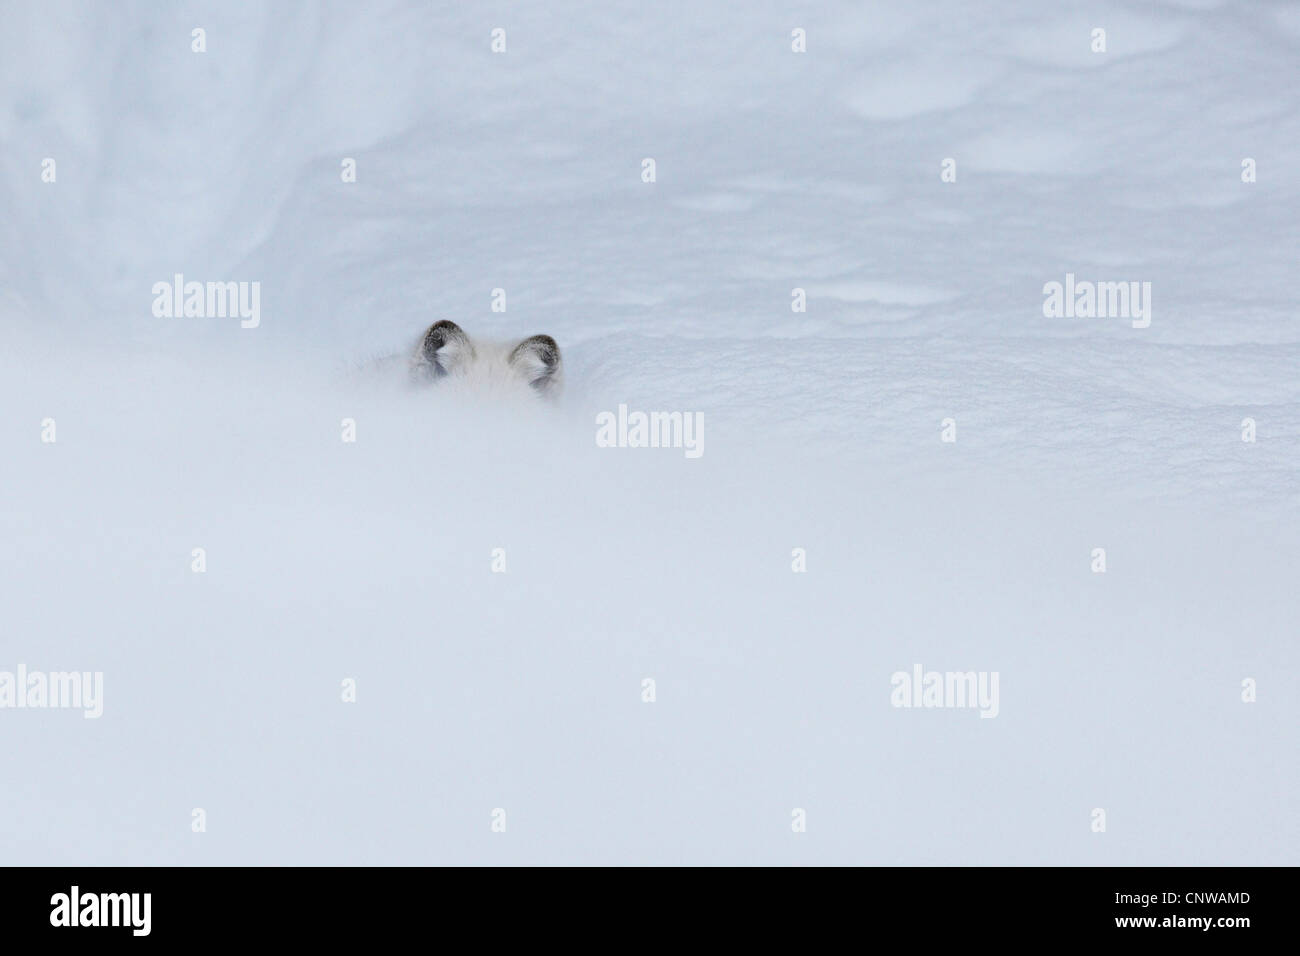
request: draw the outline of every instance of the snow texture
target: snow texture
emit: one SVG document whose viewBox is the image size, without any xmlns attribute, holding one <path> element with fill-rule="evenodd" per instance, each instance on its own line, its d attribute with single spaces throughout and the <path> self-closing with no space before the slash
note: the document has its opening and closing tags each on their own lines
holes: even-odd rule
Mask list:
<svg viewBox="0 0 1300 956">
<path fill-rule="evenodd" d="M 1300 233 L 1300 13 L 1284 2 L 573 3 L 17 3 L 0 8 L 0 669 L 103 672 L 104 712 L 0 708 L 0 861 L 19 864 L 1298 864 L 1300 681 L 1300 325 L 1295 294 Z M 485 402 L 416 390 L 379 363 L 443 317 L 486 339 L 552 334 L 565 355 L 562 402 Z M 1000 712 L 893 707 L 891 676 L 923 668 L 1000 674 Z M 595 417 L 618 408 L 702 413 L 704 451 L 596 447 Z M 1044 316 L 1044 285 L 1077 280 L 1150 282 L 1151 320 Z M 260 282 L 260 320 L 156 317 L 154 283 Z"/>
</svg>

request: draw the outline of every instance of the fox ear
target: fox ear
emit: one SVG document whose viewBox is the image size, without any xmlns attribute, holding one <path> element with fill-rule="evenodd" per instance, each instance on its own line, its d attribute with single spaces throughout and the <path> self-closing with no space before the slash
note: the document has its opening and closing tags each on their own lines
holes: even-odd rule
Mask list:
<svg viewBox="0 0 1300 956">
<path fill-rule="evenodd" d="M 423 336 L 417 355 L 417 364 L 431 377 L 439 377 L 448 374 L 458 363 L 473 355 L 473 346 L 467 334 L 455 323 L 448 320 L 441 320 L 430 326 Z"/>
<path fill-rule="evenodd" d="M 560 351 L 554 339 L 548 335 L 534 335 L 520 342 L 510 353 L 509 362 L 528 382 L 531 387 L 543 394 L 553 393 L 558 387 L 560 382 L 561 359 Z"/>
</svg>

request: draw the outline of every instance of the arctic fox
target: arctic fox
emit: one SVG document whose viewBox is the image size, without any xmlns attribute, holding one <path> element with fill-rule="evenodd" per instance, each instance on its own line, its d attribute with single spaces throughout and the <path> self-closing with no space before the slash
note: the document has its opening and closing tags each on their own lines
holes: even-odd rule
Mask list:
<svg viewBox="0 0 1300 956">
<path fill-rule="evenodd" d="M 474 341 L 454 322 L 443 320 L 432 324 L 418 340 L 412 352 L 409 365 L 411 379 L 414 384 L 434 383 L 440 388 L 473 390 L 476 394 L 494 393 L 504 397 L 513 394 L 529 394 L 548 399 L 556 397 L 561 387 L 562 373 L 560 351 L 554 339 L 548 335 L 535 335 L 514 343 Z"/>
</svg>

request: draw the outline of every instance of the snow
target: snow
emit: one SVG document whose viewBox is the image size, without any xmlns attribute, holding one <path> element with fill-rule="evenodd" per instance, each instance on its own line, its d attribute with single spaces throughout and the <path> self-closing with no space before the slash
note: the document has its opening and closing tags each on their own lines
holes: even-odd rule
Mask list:
<svg viewBox="0 0 1300 956">
<path fill-rule="evenodd" d="M 9 784 L 0 790 L 0 860 L 21 864 L 449 863 L 1296 864 L 1300 511 L 1300 325 L 1296 313 L 1300 20 L 1287 3 L 821 3 L 547 4 L 7 3 L 0 43 L 0 609 L 0 669 L 103 671 L 104 713 L 0 709 Z M 551 333 L 565 354 L 567 394 L 558 406 L 483 404 L 408 390 L 371 367 L 441 317 L 487 339 Z M 913 668 L 1000 673 L 1000 713 L 892 708 L 891 674 Z M 704 451 L 596 447 L 594 417 L 619 405 L 704 414 Z M 260 281 L 262 320 L 154 317 L 151 288 L 178 273 L 198 281 Z M 1152 283 L 1153 320 L 1043 317 L 1044 283 L 1088 279 Z M 808 573 L 791 573 L 792 548 L 806 549 Z M 1092 28 L 1107 29 L 1107 53 L 1091 52 Z M 807 53 L 791 52 L 792 29 L 807 30 Z M 792 809 L 807 810 L 807 833 L 791 832 Z"/>
</svg>

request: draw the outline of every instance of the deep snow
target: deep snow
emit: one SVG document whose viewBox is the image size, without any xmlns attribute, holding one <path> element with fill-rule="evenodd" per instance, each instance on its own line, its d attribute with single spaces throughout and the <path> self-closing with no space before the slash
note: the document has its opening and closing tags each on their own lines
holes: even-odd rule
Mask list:
<svg viewBox="0 0 1300 956">
<path fill-rule="evenodd" d="M 0 860 L 17 863 L 1297 863 L 1300 330 L 1296 316 L 1300 15 L 1282 3 L 955 3 L 873 4 L 5 4 L 0 14 L 0 503 L 0 668 L 104 671 L 104 714 L 1 709 Z M 487 337 L 552 333 L 566 355 L 568 394 L 557 409 L 481 406 L 403 390 L 366 369 L 440 317 Z M 890 707 L 890 674 L 924 668 L 1000 672 L 1000 714 Z M 703 412 L 705 453 L 595 447 L 594 414 L 618 407 Z M 261 321 L 155 318 L 151 286 L 180 272 L 193 279 L 261 282 Z M 1152 282 L 1153 320 L 1044 318 L 1042 287 L 1065 277 Z M 1095 26 L 1107 29 L 1108 53 L 1088 50 Z M 790 573 L 794 547 L 807 549 L 808 573 Z M 807 809 L 808 832 L 791 833 L 791 809 Z M 1089 571 L 1094 547 L 1107 549 L 1106 574 Z M 340 181 L 342 158 L 357 160 L 357 183 Z M 790 52 L 793 28 L 807 30 L 808 52 Z M 791 312 L 791 289 L 807 290 L 807 313 Z M 195 26 L 207 29 L 207 53 L 190 52 Z M 490 52 L 492 28 L 506 29 L 507 52 Z M 505 548 L 508 572 L 491 573 L 492 549 Z M 341 419 L 357 421 L 357 442 L 340 441 Z"/>
</svg>

